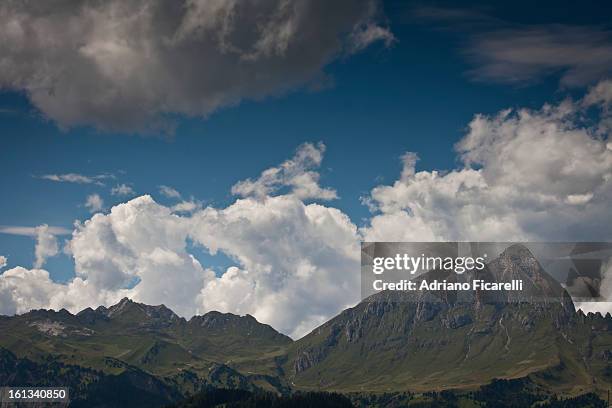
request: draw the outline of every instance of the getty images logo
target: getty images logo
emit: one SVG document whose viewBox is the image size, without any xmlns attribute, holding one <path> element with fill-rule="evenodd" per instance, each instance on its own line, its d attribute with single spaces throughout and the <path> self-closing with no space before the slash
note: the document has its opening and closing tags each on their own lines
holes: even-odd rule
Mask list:
<svg viewBox="0 0 612 408">
<path fill-rule="evenodd" d="M 479 271 L 484 269 L 485 265 L 486 253 L 481 257 L 451 257 L 425 256 L 425 254 L 416 257 L 406 254 L 397 254 L 393 257 L 377 257 L 373 258 L 373 273 L 378 275 L 383 273 L 388 270 L 402 270 L 414 274 L 420 271 L 438 270 L 453 271 L 458 274 L 462 274 L 467 271 L 477 270 Z"/>
</svg>

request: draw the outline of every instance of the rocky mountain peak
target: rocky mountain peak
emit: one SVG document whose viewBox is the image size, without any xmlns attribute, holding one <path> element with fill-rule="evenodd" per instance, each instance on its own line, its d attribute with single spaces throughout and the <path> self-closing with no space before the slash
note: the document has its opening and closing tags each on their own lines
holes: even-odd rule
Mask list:
<svg viewBox="0 0 612 408">
<path fill-rule="evenodd" d="M 560 283 L 547 273 L 530 250 L 523 245 L 517 244 L 510 246 L 495 259 L 487 265 L 494 279 L 500 282 L 507 282 L 513 280 L 521 280 L 523 283 L 523 290 L 519 293 L 507 293 L 503 300 L 510 301 L 535 302 L 554 303 L 563 303 L 569 301 L 569 296 Z"/>
<path fill-rule="evenodd" d="M 148 305 L 141 303 L 135 302 L 126 297 L 118 303 L 108 308 L 99 308 L 95 310 L 102 313 L 108 318 L 112 320 L 118 319 L 132 321 L 140 325 L 145 325 L 150 323 L 167 325 L 179 320 L 181 318 L 163 304 L 154 306 Z"/>
<path fill-rule="evenodd" d="M 191 318 L 187 324 L 193 328 L 203 329 L 210 333 L 214 333 L 218 334 L 225 333 L 240 333 L 247 336 L 262 336 L 266 338 L 273 338 L 282 342 L 291 342 L 290 338 L 278 332 L 273 328 L 267 324 L 261 323 L 254 317 L 248 314 L 241 316 L 230 313 L 223 313 L 216 311 L 210 311 L 203 315 L 197 315 Z"/>
<path fill-rule="evenodd" d="M 117 315 L 121 313 L 130 307 L 130 305 L 135 304 L 135 302 L 131 301 L 129 298 L 125 297 L 122 299 L 116 304 L 108 308 L 107 313 L 106 313 L 108 317 L 112 317 L 113 315 Z"/>
<path fill-rule="evenodd" d="M 230 313 L 223 313 L 216 311 L 210 311 L 203 315 L 199 316 L 194 316 L 193 321 L 198 323 L 200 326 L 212 329 L 219 329 L 224 328 L 230 325 L 247 325 L 255 323 L 258 323 L 256 319 L 249 315 L 241 316 Z"/>
</svg>

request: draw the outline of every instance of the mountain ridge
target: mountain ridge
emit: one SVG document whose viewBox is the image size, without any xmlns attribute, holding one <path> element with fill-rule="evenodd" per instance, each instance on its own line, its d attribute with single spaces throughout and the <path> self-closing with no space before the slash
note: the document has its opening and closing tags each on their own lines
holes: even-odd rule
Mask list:
<svg viewBox="0 0 612 408">
<path fill-rule="evenodd" d="M 117 303 L 108 307 L 103 306 L 99 306 L 95 309 L 88 307 L 76 313 L 72 313 L 64 308 L 59 310 L 49 309 L 33 309 L 23 313 L 10 316 L 4 315 L 0 315 L 0 319 L 5 318 L 16 318 L 20 317 L 27 318 L 50 318 L 71 319 L 75 318 L 84 323 L 95 323 L 96 320 L 106 320 L 119 317 L 131 307 L 144 314 L 145 317 L 155 320 L 164 320 L 168 322 L 179 321 L 186 323 L 193 323 L 197 322 L 209 328 L 214 328 L 214 322 L 226 321 L 226 323 L 233 322 L 244 322 L 255 325 L 260 325 L 273 330 L 279 334 L 288 337 L 277 331 L 271 326 L 267 324 L 259 322 L 255 317 L 249 314 L 239 315 L 228 312 L 210 311 L 200 315 L 194 315 L 188 319 L 179 316 L 169 308 L 163 304 L 157 305 L 149 305 L 124 297 Z"/>
<path fill-rule="evenodd" d="M 0 315 L 0 345 L 20 358 L 39 364 L 50 358 L 62 363 L 97 370 L 107 375 L 120 375 L 127 371 L 139 370 L 158 379 L 184 395 L 197 392 L 209 386 L 280 392 L 319 390 L 341 392 L 390 392 L 473 389 L 498 379 L 526 378 L 539 387 L 570 395 L 593 391 L 600 392 L 612 384 L 612 316 L 577 311 L 566 291 L 548 275 L 531 254 L 518 247 L 504 252 L 487 264 L 487 268 L 476 275 L 458 275 L 451 271 L 431 271 L 417 279 L 469 280 L 475 277 L 503 279 L 518 278 L 529 279 L 532 284 L 523 297 L 504 291 L 492 294 L 474 292 L 428 291 L 421 293 L 381 292 L 340 313 L 305 336 L 295 341 L 249 315 L 241 316 L 213 311 L 185 320 L 163 305 L 152 306 L 125 299 L 110 307 L 86 308 L 74 315 L 66 310 L 53 311 L 41 309 L 10 317 Z"/>
</svg>

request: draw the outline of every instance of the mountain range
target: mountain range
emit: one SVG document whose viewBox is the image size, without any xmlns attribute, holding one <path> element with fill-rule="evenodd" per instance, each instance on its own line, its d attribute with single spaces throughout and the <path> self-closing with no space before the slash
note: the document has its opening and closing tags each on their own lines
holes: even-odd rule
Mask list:
<svg viewBox="0 0 612 408">
<path fill-rule="evenodd" d="M 151 306 L 124 299 L 112 307 L 88 308 L 74 315 L 67 311 L 35 310 L 21 315 L 0 317 L 0 385 L 66 385 L 71 387 L 73 406 L 163 406 L 214 387 L 289 394 L 298 391 L 331 391 L 357 396 L 397 393 L 437 393 L 452 390 L 459 393 L 470 393 L 501 380 L 520 383 L 539 395 L 574 396 L 593 392 L 603 397 L 612 384 L 612 316 L 576 311 L 569 295 L 541 266 L 526 248 L 515 244 L 481 270 L 459 275 L 451 271 L 430 271 L 416 279 L 460 280 L 483 279 L 502 281 L 522 279 L 526 286 L 519 296 L 511 292 L 464 292 L 442 291 L 412 292 L 381 292 L 342 312 L 296 342 L 248 315 L 212 312 L 186 320 L 163 305 Z"/>
</svg>

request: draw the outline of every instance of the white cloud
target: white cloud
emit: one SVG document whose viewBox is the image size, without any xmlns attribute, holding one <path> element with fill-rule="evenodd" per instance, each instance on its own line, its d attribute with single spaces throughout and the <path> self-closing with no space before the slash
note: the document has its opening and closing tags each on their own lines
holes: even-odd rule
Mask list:
<svg viewBox="0 0 612 408">
<path fill-rule="evenodd" d="M 32 309 L 45 308 L 50 307 L 50 299 L 55 290 L 63 286 L 52 282 L 47 271 L 36 269 L 30 270 L 20 267 L 7 270 L 0 275 L 0 314 L 7 315 L 26 312 Z"/>
<path fill-rule="evenodd" d="M 169 186 L 163 185 L 159 185 L 159 190 L 160 194 L 161 194 L 167 198 L 179 199 L 181 198 L 181 194 L 175 189 Z"/>
<path fill-rule="evenodd" d="M 449 172 L 415 171 L 415 155 L 407 156 L 401 178 L 392 185 L 375 187 L 367 201 L 379 210 L 362 232 L 367 240 L 492 240 L 610 240 L 612 231 L 602 220 L 611 218 L 609 202 L 612 198 L 612 151 L 605 140 L 597 134 L 601 122 L 608 120 L 606 111 L 602 110 L 598 119 L 589 127 L 581 119 L 583 103 L 567 100 L 555 105 L 546 105 L 538 110 L 505 110 L 493 116 L 476 115 L 470 124 L 468 133 L 456 146 L 464 167 Z"/>
<path fill-rule="evenodd" d="M 6 257 L 4 256 L 0 256 L 0 269 L 4 268 L 7 264 L 8 261 Z"/>
<path fill-rule="evenodd" d="M 198 307 L 194 302 L 206 279 L 214 273 L 204 269 L 196 259 L 186 251 L 186 241 L 189 230 L 189 219 L 174 215 L 170 209 L 154 202 L 150 196 L 142 196 L 112 208 L 109 214 L 97 214 L 82 224 L 78 225 L 69 246 L 74 259 L 77 276 L 94 287 L 113 292 L 130 288 L 126 293 L 137 300 L 151 304 L 158 304 L 162 302 L 183 316 L 191 316 Z"/>
<path fill-rule="evenodd" d="M 48 225 L 41 225 L 36 228 L 36 236 L 35 255 L 36 259 L 34 265 L 35 268 L 41 268 L 45 263 L 47 258 L 57 255 L 59 251 L 59 248 L 56 237 L 49 231 Z"/>
<path fill-rule="evenodd" d="M 304 143 L 297 150 L 293 158 L 285 161 L 280 166 L 270 168 L 262 172 L 259 178 L 255 180 L 248 179 L 237 183 L 232 187 L 232 193 L 244 197 L 252 196 L 260 199 L 283 188 L 288 188 L 297 197 L 301 199 L 316 199 L 329 200 L 337 198 L 337 194 L 335 190 L 327 188 L 322 188 L 318 185 L 320 174 L 314 170 L 320 167 L 326 147 L 322 142 L 315 145 L 311 143 Z"/>
<path fill-rule="evenodd" d="M 135 193 L 132 187 L 126 184 L 117 184 L 116 186 L 111 189 L 111 195 L 120 196 L 131 196 L 135 194 Z"/>
<path fill-rule="evenodd" d="M 111 292 L 100 289 L 77 277 L 67 284 L 60 284 L 52 281 L 47 271 L 42 269 L 28 269 L 21 267 L 16 267 L 5 271 L 0 276 L 0 314 L 5 315 L 21 314 L 34 309 L 44 308 L 58 310 L 65 307 L 75 313 L 86 307 L 103 304 L 107 305 L 114 304 L 126 294 L 124 291 L 115 291 Z"/>
<path fill-rule="evenodd" d="M 36 237 L 38 232 L 37 231 L 37 227 L 15 226 L 0 226 L 0 233 L 15 235 L 27 236 Z M 48 226 L 47 229 L 50 234 L 57 235 L 66 235 L 70 234 L 72 230 L 62 227 L 52 226 Z"/>
<path fill-rule="evenodd" d="M 176 204 L 171 207 L 173 212 L 176 212 L 191 213 L 202 208 L 202 203 L 196 200 L 191 199 L 193 200 L 186 201 L 182 201 Z"/>
<path fill-rule="evenodd" d="M 221 277 L 210 280 L 200 294 L 204 310 L 219 310 L 237 313 L 251 313 L 259 320 L 295 337 L 299 337 L 339 311 L 359 301 L 359 241 L 355 225 L 341 211 L 316 204 L 305 204 L 294 195 L 282 195 L 261 200 L 249 199 L 239 200 L 225 209 L 207 208 L 193 216 L 192 238 L 203 245 L 214 253 L 219 250 L 238 261 L 239 268 L 230 268 Z"/>
<path fill-rule="evenodd" d="M 92 125 L 105 130 L 171 132 L 172 126 L 165 118 L 172 114 L 206 116 L 221 107 L 234 105 L 245 99 L 256 100 L 320 80 L 324 76 L 323 67 L 348 51 L 362 49 L 376 41 L 389 42 L 392 34 L 380 24 L 382 9 L 378 0 L 307 0 L 235 1 L 181 0 L 169 2 L 158 0 L 115 0 L 99 2 L 81 0 L 74 3 L 50 2 L 0 2 L 0 53 L 3 57 L 0 87 L 23 91 L 35 106 L 61 126 Z"/>
<path fill-rule="evenodd" d="M 65 174 L 46 174 L 39 177 L 40 178 L 46 180 L 57 182 L 63 182 L 81 184 L 94 184 L 102 186 L 105 184 L 100 180 L 111 179 L 115 177 L 108 174 L 103 174 L 92 176 L 86 176 L 81 174 L 73 173 L 67 173 Z"/>
<path fill-rule="evenodd" d="M 95 193 L 88 196 L 85 203 L 85 207 L 88 208 L 91 213 L 93 213 L 101 211 L 104 206 L 104 204 L 103 200 L 100 196 L 99 194 Z"/>
</svg>

